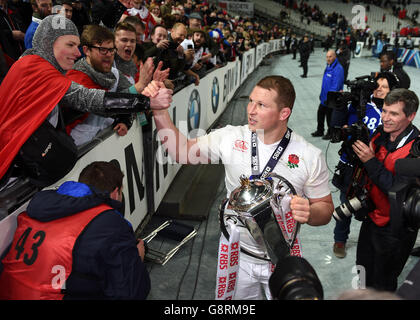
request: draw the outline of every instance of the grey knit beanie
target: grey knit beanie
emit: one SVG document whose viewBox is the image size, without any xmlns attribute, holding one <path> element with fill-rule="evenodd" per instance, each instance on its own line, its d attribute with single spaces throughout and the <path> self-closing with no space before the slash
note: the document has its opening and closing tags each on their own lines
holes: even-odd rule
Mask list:
<svg viewBox="0 0 420 320">
<path fill-rule="evenodd" d="M 58 63 L 54 55 L 53 48 L 54 43 L 58 37 L 66 35 L 74 35 L 80 37 L 77 28 L 72 21 L 66 18 L 62 15 L 57 14 L 48 16 L 42 20 L 35 32 L 32 43 L 34 47 L 25 51 L 22 56 L 35 54 L 43 58 L 49 62 L 62 73 L 64 74 L 65 72 Z"/>
</svg>

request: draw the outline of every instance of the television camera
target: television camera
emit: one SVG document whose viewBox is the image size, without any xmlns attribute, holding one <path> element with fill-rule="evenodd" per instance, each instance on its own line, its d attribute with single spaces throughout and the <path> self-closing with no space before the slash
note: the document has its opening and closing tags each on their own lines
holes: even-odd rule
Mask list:
<svg viewBox="0 0 420 320">
<path fill-rule="evenodd" d="M 356 140 L 360 140 L 367 144 L 369 139 L 369 130 L 363 121 L 366 111 L 366 105 L 370 99 L 370 97 L 373 92 L 378 86 L 375 80 L 376 73 L 370 73 L 372 74 L 358 77 L 354 80 L 345 82 L 348 88 L 350 88 L 350 92 L 329 91 L 327 95 L 327 107 L 333 108 L 332 122 L 334 126 L 331 133 L 332 137 L 330 142 L 335 143 L 343 141 L 342 149 L 339 152 L 340 156 L 344 152 L 346 152 L 349 162 L 352 164 L 360 160 L 354 153 L 351 147 Z M 347 107 L 350 102 L 357 111 L 357 121 L 350 126 L 345 126 L 347 122 L 348 111 Z"/>
<path fill-rule="evenodd" d="M 344 202 L 334 210 L 333 217 L 340 221 L 346 217 L 354 214 L 356 219 L 363 220 L 368 212 L 373 208 L 372 203 L 368 197 L 366 191 L 363 187 L 365 184 L 365 176 L 361 162 L 357 155 L 353 151 L 352 146 L 355 141 L 359 140 L 366 144 L 369 144 L 369 131 L 366 125 L 363 121 L 366 113 L 366 106 L 373 92 L 378 86 L 375 80 L 376 73 L 373 72 L 369 75 L 358 77 L 354 80 L 344 82 L 350 90 L 349 92 L 328 92 L 327 99 L 327 106 L 333 109 L 332 120 L 334 126 L 331 133 L 331 143 L 343 142 L 338 154 L 341 156 L 345 155 L 348 165 L 353 168 L 351 183 L 347 192 L 347 201 Z M 357 110 L 357 121 L 351 125 L 347 127 L 348 107 L 349 103 Z M 333 182 L 341 179 L 339 170 L 337 170 L 333 178 Z"/>
<path fill-rule="evenodd" d="M 410 157 L 403 159 L 398 159 L 395 164 L 396 181 L 388 194 L 390 205 L 390 219 L 391 227 L 394 233 L 403 232 L 401 227 L 405 226 L 411 229 L 416 230 L 420 228 L 420 137 L 417 137 L 410 150 Z"/>
</svg>

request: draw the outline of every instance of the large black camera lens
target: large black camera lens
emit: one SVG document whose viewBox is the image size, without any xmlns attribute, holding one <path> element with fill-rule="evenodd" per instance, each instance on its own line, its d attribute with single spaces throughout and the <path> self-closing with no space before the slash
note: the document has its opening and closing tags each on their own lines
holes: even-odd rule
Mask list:
<svg viewBox="0 0 420 320">
<path fill-rule="evenodd" d="M 274 299 L 281 300 L 319 300 L 323 299 L 323 289 L 320 281 L 314 269 L 304 258 L 293 256 L 288 256 L 281 260 L 269 280 L 269 288 Z"/>
<path fill-rule="evenodd" d="M 410 154 L 414 157 L 419 158 L 420 156 L 420 137 L 417 137 L 413 143 L 411 148 L 410 150 Z"/>
<path fill-rule="evenodd" d="M 336 127 L 332 128 L 331 129 L 331 143 L 337 143 L 343 141 L 344 141 L 347 139 L 347 135 L 345 131 L 341 128 Z"/>
<path fill-rule="evenodd" d="M 408 225 L 414 229 L 419 229 L 420 227 L 420 189 L 416 188 L 414 188 L 409 191 L 407 196 L 404 202 L 403 203 L 403 215 L 406 220 L 408 223 Z"/>
</svg>

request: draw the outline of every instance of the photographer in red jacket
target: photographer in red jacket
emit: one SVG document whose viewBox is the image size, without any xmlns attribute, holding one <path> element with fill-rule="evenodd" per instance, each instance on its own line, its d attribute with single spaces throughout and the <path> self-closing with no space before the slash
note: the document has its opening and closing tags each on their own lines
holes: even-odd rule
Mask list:
<svg viewBox="0 0 420 320">
<path fill-rule="evenodd" d="M 419 131 L 412 123 L 417 111 L 419 103 L 418 98 L 414 92 L 406 89 L 394 89 L 385 97 L 381 117 L 383 125 L 379 126 L 372 136 L 369 146 L 358 140 L 352 146 L 354 151 L 362 162 L 368 179 L 366 187 L 370 199 L 374 206 L 362 223 L 359 236 L 357 249 L 356 264 L 364 267 L 366 278 L 366 286 L 381 290 L 395 291 L 397 287 L 397 279 L 401 272 L 416 241 L 417 231 L 404 226 L 397 232 L 392 231 L 390 216 L 390 206 L 388 198 L 388 192 L 394 183 L 395 177 L 395 160 L 408 157 L 415 138 L 419 135 Z"/>
</svg>

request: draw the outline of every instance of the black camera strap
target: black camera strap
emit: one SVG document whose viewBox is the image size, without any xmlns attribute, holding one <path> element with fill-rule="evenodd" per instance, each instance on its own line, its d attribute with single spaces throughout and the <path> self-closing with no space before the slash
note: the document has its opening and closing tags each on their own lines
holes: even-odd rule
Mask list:
<svg viewBox="0 0 420 320">
<path fill-rule="evenodd" d="M 283 154 L 290 141 L 292 131 L 289 127 L 281 140 L 261 173 L 260 168 L 258 153 L 258 141 L 256 132 L 251 132 L 251 146 L 252 150 L 251 157 L 251 166 L 252 174 L 251 179 L 264 179 L 273 171 L 279 160 Z"/>
</svg>

